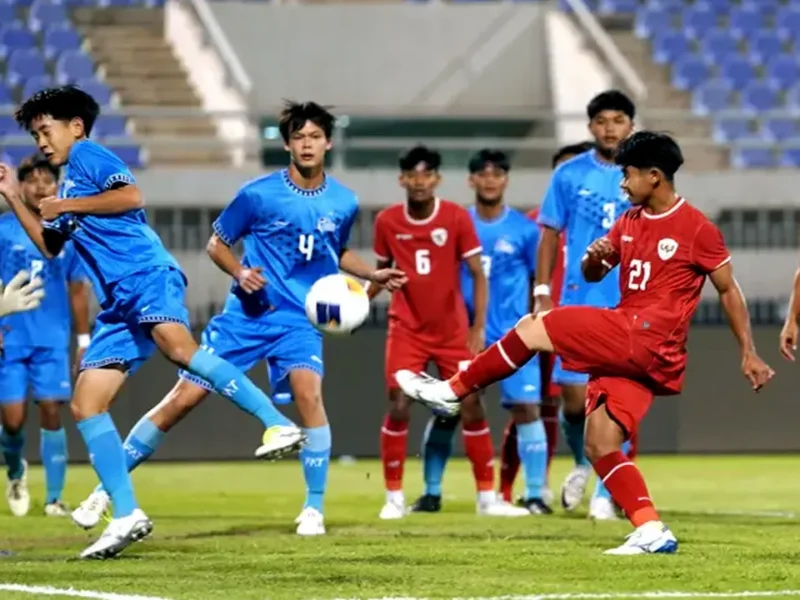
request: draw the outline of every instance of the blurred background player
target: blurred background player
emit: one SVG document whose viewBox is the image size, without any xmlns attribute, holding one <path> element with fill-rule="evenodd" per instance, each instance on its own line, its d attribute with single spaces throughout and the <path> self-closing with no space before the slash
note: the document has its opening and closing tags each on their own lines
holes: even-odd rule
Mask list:
<svg viewBox="0 0 800 600">
<path fill-rule="evenodd" d="M 524 318 L 498 342 L 477 356 L 449 381 L 438 381 L 428 376 L 406 371 L 395 375 L 405 393 L 435 409 L 450 411 L 458 399 L 511 375 L 541 351 L 555 352 L 573 371 L 591 373 L 587 399 L 586 447 L 589 461 L 635 528 L 621 546 L 607 550 L 605 554 L 634 555 L 677 552 L 679 542 L 660 519 L 640 471 L 622 450 L 622 445 L 647 414 L 655 395 L 678 395 L 682 390 L 688 356 L 686 349 L 689 327 L 707 277 L 713 283 L 741 353 L 741 370 L 756 392 L 774 376 L 774 371 L 760 359 L 755 350 L 746 301 L 732 271 L 731 258 L 719 229 L 701 212 L 675 193 L 674 176 L 684 160 L 680 148 L 668 135 L 642 131 L 623 142 L 615 159 L 624 170 L 623 188 L 635 207 L 614 224 L 608 234 L 591 243 L 582 262 L 587 281 L 599 281 L 619 264 L 624 285 L 619 306 L 612 310 L 590 306 L 563 306 Z"/>
<path fill-rule="evenodd" d="M 492 344 L 531 310 L 532 288 L 539 235 L 538 226 L 521 213 L 505 205 L 503 200 L 508 181 L 509 159 L 502 151 L 483 149 L 475 154 L 468 163 L 469 183 L 475 194 L 475 205 L 469 210 L 482 247 L 481 265 L 488 282 L 489 298 L 486 321 L 487 341 Z M 511 413 L 511 421 L 517 431 L 515 452 L 521 460 L 525 477 L 525 492 L 521 503 L 531 514 L 550 514 L 552 510 L 543 499 L 547 464 L 547 438 L 538 407 L 541 397 L 539 362 L 534 360 L 510 378 L 501 382 L 502 403 Z M 427 428 L 423 454 L 425 476 L 441 483 L 443 469 L 452 447 L 453 427 L 447 427 L 447 420 L 437 417 Z M 469 312 L 473 313 L 473 280 L 466 268 L 462 268 L 462 290 Z M 449 417 L 450 422 L 458 422 L 458 417 Z"/>
<path fill-rule="evenodd" d="M 535 294 L 537 311 L 552 309 L 552 274 L 562 234 L 565 238 L 565 273 L 560 302 L 563 306 L 584 305 L 609 308 L 617 305 L 620 298 L 618 271 L 598 283 L 587 283 L 582 275 L 580 262 L 589 244 L 609 231 L 615 220 L 629 208 L 630 204 L 620 188 L 623 172 L 614 162 L 614 155 L 620 143 L 632 133 L 635 108 L 631 100 L 621 92 L 612 89 L 595 96 L 587 106 L 589 129 L 595 140 L 595 148 L 566 161 L 556 168 L 538 216 L 538 222 L 544 227 L 538 255 Z M 561 414 L 562 430 L 574 457 L 575 467 L 566 478 L 561 491 L 562 506 L 569 511 L 575 510 L 582 500 L 592 470 L 584 454 L 585 406 L 587 375 L 566 371 L 557 356 L 553 372 L 553 381 L 562 387 L 563 404 Z M 615 519 L 614 506 L 605 490 L 598 489 L 590 507 L 590 515 L 599 519 Z"/>
<path fill-rule="evenodd" d="M 341 270 L 392 289 L 403 283 L 401 272 L 390 269 L 375 271 L 346 245 L 359 208 L 355 193 L 324 172 L 325 155 L 330 148 L 335 117 L 318 103 L 289 103 L 279 117 L 279 129 L 290 157 L 290 167 L 248 182 L 213 224 L 214 233 L 207 246 L 212 262 L 234 279 L 223 312 L 210 321 L 202 335 L 202 348 L 247 372 L 259 361 L 267 361 L 274 395 L 292 396 L 296 404 L 307 442 L 299 453 L 306 484 L 306 501 L 296 522 L 299 535 L 324 535 L 323 505 L 332 439 L 322 399 L 322 334 L 307 320 L 304 305 L 307 293 L 314 281 Z M 182 370 L 177 384 L 161 402 L 134 426 L 125 441 L 129 471 L 152 456 L 167 432 L 214 390 L 207 381 Z M 72 514 L 76 523 L 85 528 L 95 527 L 110 502 L 108 495 L 99 487 Z M 231 248 L 242 239 L 245 253 L 240 261 Z"/>
<path fill-rule="evenodd" d="M 72 244 L 66 244 L 61 253 L 52 260 L 47 260 L 29 238 L 13 213 L 8 212 L 0 216 L 0 279 L 10 280 L 19 270 L 28 269 L 31 276 L 43 279 L 46 298 L 37 310 L 8 316 L 0 321 L 0 419 L 2 426 L 0 445 L 6 464 L 8 479 L 6 498 L 12 514 L 22 517 L 29 512 L 30 497 L 27 485 L 27 465 L 23 458 L 27 394 L 30 389 L 38 408 L 41 429 L 40 454 L 44 468 L 46 489 L 44 512 L 46 516 L 65 516 L 69 513 L 61 500 L 67 468 L 67 449 L 66 434 L 61 421 L 61 408 L 71 397 L 70 334 L 73 328 L 76 334 L 78 350 L 76 367 L 89 341 L 89 287 L 85 273 Z M 37 215 L 40 201 L 57 193 L 59 169 L 40 157 L 34 157 L 21 165 L 17 173 L 24 201 Z"/>
<path fill-rule="evenodd" d="M 547 481 L 549 482 L 550 466 L 558 445 L 559 416 L 561 391 L 559 386 L 552 381 L 552 370 L 555 357 L 547 352 L 539 355 L 541 402 L 539 406 L 541 420 L 545 429 L 547 440 Z M 516 423 L 513 415 L 505 429 L 501 450 L 501 461 L 499 490 L 504 500 L 512 502 L 514 482 L 520 466 Z M 551 301 L 557 307 L 563 282 L 564 258 L 562 233 L 559 239 L 559 244 L 551 275 Z M 579 154 L 592 150 L 594 146 L 590 141 L 561 147 L 552 157 L 552 169 Z M 543 500 L 549 505 L 552 501 L 552 492 L 547 483 L 542 493 Z M 535 222 L 538 220 L 539 206 L 528 212 L 527 216 Z"/>
<path fill-rule="evenodd" d="M 436 197 L 434 192 L 440 181 L 439 169 L 441 158 L 438 152 L 420 146 L 411 149 L 400 158 L 400 184 L 406 193 L 406 201 L 380 211 L 374 225 L 374 249 L 380 267 L 395 266 L 406 273 L 409 282 L 391 298 L 386 349 L 386 378 L 390 405 L 381 430 L 381 452 L 386 490 L 386 501 L 380 512 L 381 519 L 401 519 L 407 512 L 402 488 L 411 402 L 398 387 L 393 375 L 396 370 L 405 368 L 423 370 L 432 361 L 442 376 L 454 373 L 484 346 L 487 286 L 481 265 L 481 247 L 468 211 L 456 204 Z M 471 463 L 478 491 L 477 510 L 480 514 L 507 515 L 515 507 L 499 502 L 494 491 L 494 451 L 488 424 L 478 397 L 474 395 L 466 399 L 461 419 L 466 454 Z M 463 261 L 474 278 L 475 319 L 471 328 L 460 286 L 460 268 Z M 435 512 L 441 508 L 441 483 L 426 477 L 431 483 L 417 508 Z M 369 288 L 372 297 L 380 291 L 376 288 Z"/>
</svg>

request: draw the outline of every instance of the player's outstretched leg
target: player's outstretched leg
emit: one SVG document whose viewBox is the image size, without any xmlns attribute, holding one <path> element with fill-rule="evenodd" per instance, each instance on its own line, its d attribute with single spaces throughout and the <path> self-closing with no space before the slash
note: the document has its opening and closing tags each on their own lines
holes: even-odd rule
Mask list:
<svg viewBox="0 0 800 600">
<path fill-rule="evenodd" d="M 22 458 L 25 439 L 23 428 L 25 416 L 25 407 L 23 399 L 0 403 L 0 415 L 2 419 L 2 428 L 0 432 L 0 445 L 6 466 L 7 474 L 6 499 L 11 513 L 15 516 L 25 516 L 30 510 L 30 496 L 27 484 L 27 462 Z"/>
<path fill-rule="evenodd" d="M 172 362 L 211 384 L 216 392 L 232 401 L 240 408 L 260 419 L 266 429 L 260 446 L 255 454 L 257 458 L 274 459 L 299 450 L 305 441 L 302 431 L 278 410 L 267 395 L 261 390 L 245 375 L 229 362 L 198 347 L 186 326 L 181 323 L 164 322 L 156 324 L 152 329 L 152 337 L 158 346 Z"/>
<path fill-rule="evenodd" d="M 98 540 L 81 553 L 81 558 L 105 559 L 116 555 L 133 542 L 142 540 L 150 534 L 153 526 L 151 521 L 138 506 L 127 467 L 122 441 L 110 415 L 107 411 L 114 397 L 124 382 L 127 375 L 122 371 L 110 368 L 83 370 L 78 378 L 71 407 L 78 429 L 86 444 L 92 465 L 102 485 L 112 499 L 113 507 L 112 519 Z"/>
<path fill-rule="evenodd" d="M 601 480 L 597 479 L 594 492 L 590 501 L 589 512 L 589 517 L 594 520 L 603 521 L 611 521 L 618 520 L 617 511 L 616 507 L 607 488 L 603 484 Z M 622 445 L 622 451 L 630 460 L 630 450 L 631 444 L 629 440 Z"/>
<path fill-rule="evenodd" d="M 423 495 L 419 497 L 411 507 L 411 512 L 440 512 L 442 502 L 442 480 L 446 465 L 452 453 L 455 431 L 460 421 L 459 417 L 442 417 L 433 415 L 430 419 L 424 433 L 422 447 L 423 473 L 425 487 Z"/>
<path fill-rule="evenodd" d="M 516 422 L 513 417 L 509 421 L 505 429 L 500 453 L 501 457 L 499 492 L 503 500 L 507 502 L 512 502 L 513 488 L 516 477 L 520 467 Z"/>
<path fill-rule="evenodd" d="M 46 516 L 55 516 L 60 517 L 67 516 L 69 512 L 62 500 L 62 495 L 65 484 L 68 458 L 66 433 L 62 425 L 60 412 L 63 402 L 48 400 L 42 400 L 38 402 L 41 428 L 40 436 L 40 454 L 45 473 L 46 493 L 44 512 Z"/>
</svg>

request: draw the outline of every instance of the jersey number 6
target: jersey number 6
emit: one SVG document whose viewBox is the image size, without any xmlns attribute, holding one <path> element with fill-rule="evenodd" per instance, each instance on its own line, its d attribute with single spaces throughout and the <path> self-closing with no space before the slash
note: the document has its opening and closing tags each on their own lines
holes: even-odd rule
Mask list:
<svg viewBox="0 0 800 600">
<path fill-rule="evenodd" d="M 417 273 L 421 275 L 426 275 L 430 274 L 431 270 L 430 251 L 427 249 L 420 249 L 415 252 L 415 268 Z"/>
</svg>

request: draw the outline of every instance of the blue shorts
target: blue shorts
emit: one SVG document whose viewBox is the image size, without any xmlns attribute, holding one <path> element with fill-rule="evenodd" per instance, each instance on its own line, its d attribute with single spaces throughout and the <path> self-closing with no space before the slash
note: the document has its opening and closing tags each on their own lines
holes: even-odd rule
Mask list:
<svg viewBox="0 0 800 600">
<path fill-rule="evenodd" d="M 260 361 L 265 360 L 267 364 L 272 392 L 276 405 L 291 402 L 291 393 L 288 376 L 291 371 L 299 369 L 308 369 L 323 376 L 322 345 L 322 334 L 309 323 L 305 325 L 280 325 L 280 312 L 270 313 L 270 319 L 275 319 L 276 323 L 272 325 L 253 320 L 243 315 L 223 312 L 211 319 L 202 335 L 201 348 L 231 363 L 243 372 L 247 372 Z M 181 369 L 179 376 L 210 391 L 213 389 L 206 381 Z"/>
<path fill-rule="evenodd" d="M 562 365 L 561 357 L 556 357 L 553 369 L 552 378 L 553 382 L 559 385 L 565 386 L 574 385 L 587 385 L 589 378 L 588 374 L 570 371 L 565 370 Z"/>
<path fill-rule="evenodd" d="M 70 356 L 68 349 L 20 347 L 10 346 L 5 348 L 4 356 L 0 360 L 0 405 L 17 403 L 25 400 L 29 389 L 32 390 L 35 401 L 50 400 L 65 402 L 71 398 Z"/>
<path fill-rule="evenodd" d="M 541 401 L 541 372 L 539 360 L 537 356 L 522 367 L 513 374 L 500 382 L 501 392 L 501 402 L 504 407 L 527 404 L 539 404 Z"/>
<path fill-rule="evenodd" d="M 174 268 L 164 267 L 131 275 L 116 283 L 112 291 L 113 304 L 98 315 L 90 344 L 82 360 L 81 369 L 96 369 L 111 365 L 121 365 L 132 375 L 153 353 L 156 347 L 149 332 L 153 325 L 166 322 L 180 323 L 189 326 L 189 315 L 185 303 L 186 282 L 182 273 Z"/>
</svg>

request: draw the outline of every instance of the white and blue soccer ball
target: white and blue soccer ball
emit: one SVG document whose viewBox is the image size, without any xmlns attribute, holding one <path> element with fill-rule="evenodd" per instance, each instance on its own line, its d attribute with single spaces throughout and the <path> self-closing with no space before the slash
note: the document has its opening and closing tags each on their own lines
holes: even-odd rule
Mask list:
<svg viewBox="0 0 800 600">
<path fill-rule="evenodd" d="M 340 335 L 349 334 L 362 325 L 367 318 L 370 310 L 369 301 L 366 290 L 362 284 L 352 277 L 342 274 L 335 274 L 323 277 L 314 283 L 306 296 L 305 307 L 307 317 L 314 326 L 323 332 Z"/>
</svg>

